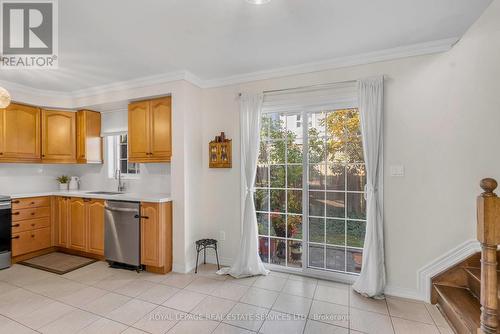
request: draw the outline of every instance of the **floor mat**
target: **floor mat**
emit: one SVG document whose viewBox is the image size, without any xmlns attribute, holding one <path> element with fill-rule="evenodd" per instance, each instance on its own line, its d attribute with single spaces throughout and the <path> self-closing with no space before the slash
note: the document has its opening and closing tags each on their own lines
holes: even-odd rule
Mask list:
<svg viewBox="0 0 500 334">
<path fill-rule="evenodd" d="M 97 260 L 84 257 L 67 254 L 58 252 L 48 254 L 32 258 L 18 263 L 20 264 L 43 270 L 61 275 L 67 273 L 85 266 L 90 264 L 96 262 Z"/>
</svg>

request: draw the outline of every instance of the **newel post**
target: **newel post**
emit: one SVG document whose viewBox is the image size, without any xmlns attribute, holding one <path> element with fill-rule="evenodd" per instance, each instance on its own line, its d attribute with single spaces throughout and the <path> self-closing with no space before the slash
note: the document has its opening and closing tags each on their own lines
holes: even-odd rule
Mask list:
<svg viewBox="0 0 500 334">
<path fill-rule="evenodd" d="M 493 192 L 497 187 L 497 183 L 494 179 L 488 178 L 481 181 L 480 186 L 484 191 L 477 199 L 477 237 L 481 245 L 482 250 L 481 255 L 481 294 L 480 298 L 481 306 L 481 314 L 479 334 L 496 334 L 498 327 L 498 320 L 497 313 L 498 307 L 497 284 L 497 246 L 500 242 L 500 198 Z"/>
</svg>

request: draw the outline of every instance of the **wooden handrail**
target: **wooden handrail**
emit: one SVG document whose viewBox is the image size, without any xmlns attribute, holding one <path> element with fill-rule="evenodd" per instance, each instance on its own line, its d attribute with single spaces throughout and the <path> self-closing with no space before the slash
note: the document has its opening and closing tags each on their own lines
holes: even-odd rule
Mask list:
<svg viewBox="0 0 500 334">
<path fill-rule="evenodd" d="M 481 180 L 480 186 L 484 191 L 477 199 L 477 237 L 481 245 L 481 291 L 480 293 L 481 313 L 479 334 L 496 334 L 498 329 L 498 318 L 497 313 L 498 309 L 497 274 L 497 247 L 500 243 L 500 199 L 494 192 L 498 185 L 496 180 L 489 178 Z"/>
</svg>

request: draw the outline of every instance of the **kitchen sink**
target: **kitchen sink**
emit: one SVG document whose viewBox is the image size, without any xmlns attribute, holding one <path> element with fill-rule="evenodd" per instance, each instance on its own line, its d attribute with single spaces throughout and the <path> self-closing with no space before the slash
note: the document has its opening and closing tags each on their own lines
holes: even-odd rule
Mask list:
<svg viewBox="0 0 500 334">
<path fill-rule="evenodd" d="M 104 195 L 117 195 L 123 194 L 125 193 L 121 192 L 105 191 L 96 191 L 92 192 L 86 192 L 87 194 Z"/>
</svg>

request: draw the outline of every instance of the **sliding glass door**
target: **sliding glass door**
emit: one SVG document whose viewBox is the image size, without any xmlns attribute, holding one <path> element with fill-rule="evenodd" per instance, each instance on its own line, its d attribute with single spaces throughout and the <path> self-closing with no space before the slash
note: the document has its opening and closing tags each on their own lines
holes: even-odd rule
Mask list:
<svg viewBox="0 0 500 334">
<path fill-rule="evenodd" d="M 259 232 L 259 250 L 261 258 L 265 263 L 303 270 L 311 269 L 349 273 L 359 273 L 361 268 L 362 252 L 365 232 L 366 206 L 364 195 L 364 188 L 366 181 L 358 109 L 341 109 L 317 112 L 285 113 L 274 113 L 264 114 L 262 121 L 260 153 L 258 164 L 255 199 Z"/>
</svg>

